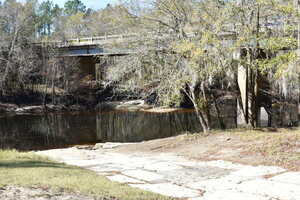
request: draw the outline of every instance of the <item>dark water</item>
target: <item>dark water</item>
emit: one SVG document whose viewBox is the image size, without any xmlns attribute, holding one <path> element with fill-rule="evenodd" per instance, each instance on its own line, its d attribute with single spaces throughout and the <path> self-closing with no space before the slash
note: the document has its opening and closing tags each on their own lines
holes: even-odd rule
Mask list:
<svg viewBox="0 0 300 200">
<path fill-rule="evenodd" d="M 173 136 L 187 131 L 194 132 L 201 131 L 201 128 L 195 114 L 192 110 L 180 110 L 182 111 L 168 112 L 164 113 L 148 112 L 110 112 L 96 115 L 97 134 L 97 138 L 103 141 L 122 142 L 140 142 L 140 141 Z"/>
<path fill-rule="evenodd" d="M 193 111 L 186 111 L 182 112 L 155 113 L 143 112 L 119 112 L 97 113 L 70 113 L 58 114 L 36 115 L 26 115 L 0 116 L 0 149 L 12 148 L 22 150 L 58 148 L 81 144 L 89 144 L 99 142 L 135 142 L 177 135 L 185 131 L 189 131 L 193 132 L 202 130 Z"/>
<path fill-rule="evenodd" d="M 0 149 L 13 148 L 21 150 L 38 149 L 43 149 L 63 147 L 70 145 L 96 142 L 96 135 L 95 131 L 96 127 L 95 120 L 95 115 L 87 114 L 50 114 L 48 115 L 20 115 L 1 117 L 0 120 Z"/>
</svg>

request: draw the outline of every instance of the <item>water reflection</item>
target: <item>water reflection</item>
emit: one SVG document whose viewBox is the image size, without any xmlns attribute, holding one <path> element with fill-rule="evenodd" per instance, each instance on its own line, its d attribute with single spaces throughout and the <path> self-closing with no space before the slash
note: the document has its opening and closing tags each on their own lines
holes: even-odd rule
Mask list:
<svg viewBox="0 0 300 200">
<path fill-rule="evenodd" d="M 37 115 L 26 115 L 4 116 L 0 117 L 0 148 L 13 148 L 21 150 L 59 148 L 79 144 L 83 144 L 101 142 L 135 142 L 178 135 L 179 133 L 187 131 L 195 132 L 201 130 L 195 114 L 192 110 L 182 110 L 180 111 L 162 113 L 152 112 L 124 112 L 118 111 L 103 113 L 71 113 L 59 114 Z"/>
<path fill-rule="evenodd" d="M 200 131 L 201 129 L 196 117 L 195 113 L 191 110 L 186 110 L 184 111 L 180 111 L 160 113 L 154 112 L 126 112 L 122 111 L 116 112 L 110 112 L 99 114 L 97 116 L 97 139 L 102 141 L 123 142 L 139 142 L 145 140 L 167 137 L 177 135 L 182 132 L 189 131 L 193 132 Z"/>
<path fill-rule="evenodd" d="M 95 122 L 95 114 L 86 114 L 82 113 L 80 114 L 59 114 L 37 115 L 20 115 L 1 117 L 0 120 L 0 149 L 12 148 L 22 150 L 39 149 L 43 149 L 63 147 L 70 145 L 96 142 L 96 135 L 95 131 L 96 127 Z"/>
</svg>

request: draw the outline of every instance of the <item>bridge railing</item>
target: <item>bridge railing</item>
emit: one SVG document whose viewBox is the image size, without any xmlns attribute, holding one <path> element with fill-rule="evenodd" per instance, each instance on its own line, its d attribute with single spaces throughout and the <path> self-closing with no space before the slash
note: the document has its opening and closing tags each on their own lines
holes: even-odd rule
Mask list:
<svg viewBox="0 0 300 200">
<path fill-rule="evenodd" d="M 133 38 L 137 38 L 141 37 L 137 34 L 133 33 L 129 34 L 111 35 L 98 36 L 92 37 L 74 38 L 69 39 L 62 41 L 44 41 L 35 43 L 35 44 L 40 45 L 55 46 L 60 47 L 76 45 L 88 45 L 101 44 L 111 42 L 115 40 L 120 40 Z"/>
<path fill-rule="evenodd" d="M 48 41 L 37 43 L 35 44 L 46 45 L 50 46 L 49 45 L 57 47 L 64 47 L 90 45 L 99 45 L 104 44 L 111 43 L 115 41 L 120 42 L 132 39 L 138 39 L 143 38 L 143 39 L 151 37 L 153 39 L 162 39 L 170 37 L 170 35 L 166 33 L 147 32 L 142 35 L 134 33 L 127 34 L 113 35 L 108 35 L 92 37 L 75 38 L 64 40 L 66 41 Z M 190 32 L 185 34 L 188 38 L 192 38 L 197 36 L 197 32 Z M 220 35 L 223 37 L 233 36 L 235 34 L 232 32 L 225 32 Z"/>
<path fill-rule="evenodd" d="M 74 45 L 74 46 L 79 45 L 89 45 L 102 44 L 112 42 L 116 40 L 119 41 L 129 39 L 134 39 L 145 38 L 149 36 L 153 37 L 154 38 L 163 38 L 168 37 L 168 34 L 158 34 L 154 32 L 148 32 L 142 35 L 134 33 L 126 34 L 112 35 L 108 35 L 92 37 L 75 38 L 64 40 L 66 41 L 48 41 L 37 43 L 43 45 L 43 44 L 52 45 L 60 47 L 66 47 Z M 191 33 L 187 33 L 188 38 L 189 37 L 193 37 L 197 34 L 193 32 Z"/>
<path fill-rule="evenodd" d="M 114 40 L 119 40 L 133 38 L 139 38 L 139 36 L 140 35 L 132 33 L 134 34 L 130 34 L 112 35 L 108 35 L 92 37 L 77 38 L 67 39 L 66 41 L 62 41 L 58 42 L 59 46 L 79 45 L 83 45 L 90 44 L 88 45 L 95 44 L 99 44 Z"/>
</svg>

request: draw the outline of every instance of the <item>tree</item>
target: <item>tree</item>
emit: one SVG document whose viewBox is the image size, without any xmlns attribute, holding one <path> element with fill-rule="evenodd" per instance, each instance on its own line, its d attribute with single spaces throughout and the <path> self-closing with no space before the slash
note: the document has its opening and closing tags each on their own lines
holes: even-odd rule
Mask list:
<svg viewBox="0 0 300 200">
<path fill-rule="evenodd" d="M 238 74 L 240 97 L 240 103 L 247 123 L 253 127 L 259 126 L 259 112 L 261 107 L 265 107 L 271 118 L 272 112 L 272 103 L 286 96 L 292 97 L 299 88 L 298 56 L 294 50 L 297 46 L 297 41 L 295 37 L 299 20 L 299 13 L 293 6 L 292 1 L 260 0 L 227 1 L 211 0 L 204 1 L 160 0 L 151 1 L 151 5 L 145 6 L 143 11 L 136 7 L 137 2 L 131 0 L 126 2 L 128 17 L 139 23 L 137 27 L 141 28 L 137 32 L 143 36 L 144 40 L 137 40 L 135 48 L 139 53 L 134 58 L 122 59 L 119 64 L 109 70 L 109 77 L 127 89 L 131 87 L 139 91 L 147 91 L 145 95 L 154 93 L 158 95 L 160 102 L 168 105 L 177 104 L 183 91 L 193 104 L 199 117 L 199 121 L 205 131 L 210 129 L 210 108 L 213 98 L 213 88 L 219 87 L 224 83 L 234 87 L 236 78 L 232 76 Z"/>
<path fill-rule="evenodd" d="M 40 21 L 41 25 L 40 29 L 41 34 L 46 35 L 50 35 L 51 33 L 51 29 L 52 21 L 51 12 L 53 5 L 52 1 L 47 0 L 47 1 L 42 2 L 40 6 L 39 5 Z"/>
<path fill-rule="evenodd" d="M 152 10 L 140 16 L 134 14 L 128 15 L 132 17 L 139 17 L 144 27 L 148 27 L 152 30 L 157 27 L 156 32 L 152 33 L 152 38 L 161 35 L 155 39 L 151 39 L 143 41 L 141 48 L 141 42 L 138 43 L 140 49 L 139 53 L 127 59 L 122 58 L 115 66 L 111 66 L 108 72 L 108 78 L 118 83 L 123 88 L 135 90 L 140 92 L 145 91 L 146 95 L 156 94 L 160 103 L 168 106 L 179 104 L 182 97 L 181 93 L 185 94 L 193 104 L 200 123 L 204 131 L 208 131 L 211 129 L 210 114 L 210 107 L 213 97 L 213 93 L 210 87 L 215 84 L 212 80 L 225 81 L 226 73 L 230 69 L 232 61 L 230 58 L 229 48 L 223 45 L 222 30 L 226 20 L 227 10 L 222 7 L 218 7 L 220 3 L 213 1 L 198 3 L 193 1 L 173 0 L 158 0 L 153 2 Z M 209 12 L 201 12 L 205 9 L 214 7 Z M 192 25 L 196 18 L 203 20 Z M 192 29 L 198 33 L 187 33 Z"/>
<path fill-rule="evenodd" d="M 254 127 L 259 126 L 259 116 L 260 107 L 265 107 L 269 115 L 270 120 L 272 112 L 272 105 L 280 93 L 274 86 L 279 84 L 271 84 L 286 76 L 284 72 L 290 66 L 297 66 L 291 64 L 296 62 L 298 58 L 294 51 L 297 46 L 297 41 L 294 35 L 297 29 L 298 14 L 293 6 L 292 1 L 262 0 L 244 0 L 239 3 L 233 2 L 227 3 L 232 14 L 230 24 L 234 29 L 236 36 L 236 40 L 233 46 L 240 54 L 241 56 L 237 58 L 240 73 L 239 84 L 242 98 L 239 103 L 243 109 L 246 123 Z M 272 95 L 277 90 L 277 95 Z M 271 119 L 269 124 L 271 125 Z"/>
<path fill-rule="evenodd" d="M 53 5 L 53 2 L 49 0 L 45 1 L 43 1 L 39 7 L 38 11 L 39 19 L 39 31 L 40 35 L 46 35 L 50 36 L 53 31 L 54 31 L 53 26 L 55 20 L 57 20 L 57 18 L 61 16 L 62 10 L 57 4 Z"/>
<path fill-rule="evenodd" d="M 74 38 L 86 35 L 88 35 L 88 32 L 86 27 L 85 14 L 80 12 L 78 13 L 73 15 L 66 18 L 64 30 L 64 35 L 70 38 Z"/>
<path fill-rule="evenodd" d="M 86 17 L 88 32 L 92 35 L 96 35 L 96 36 L 108 34 L 125 34 L 129 32 L 136 32 L 138 29 L 140 24 L 139 23 L 135 23 L 135 19 L 131 18 L 128 17 L 128 12 L 126 7 L 122 4 L 118 5 L 109 5 L 105 8 L 94 12 L 89 16 Z"/>
<path fill-rule="evenodd" d="M 40 60 L 38 59 L 38 55 L 34 52 L 33 47 L 29 44 L 35 39 L 35 30 L 37 18 L 35 13 L 36 1 L 27 1 L 24 5 L 14 0 L 6 0 L 0 8 L 0 30 L 1 46 L 2 48 L 0 54 L 0 87 L 1 93 L 14 92 L 15 90 L 22 89 L 27 81 L 30 81 L 30 73 L 36 69 L 39 65 Z"/>
<path fill-rule="evenodd" d="M 84 13 L 86 10 L 86 6 L 79 0 L 70 0 L 66 2 L 64 6 L 64 10 L 65 14 L 69 16 L 77 14 L 79 12 L 80 12 Z"/>
</svg>

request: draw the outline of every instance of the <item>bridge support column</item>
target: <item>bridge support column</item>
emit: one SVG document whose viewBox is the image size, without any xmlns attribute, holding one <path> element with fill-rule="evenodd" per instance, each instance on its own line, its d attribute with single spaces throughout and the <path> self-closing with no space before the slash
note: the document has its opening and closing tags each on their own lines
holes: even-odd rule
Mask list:
<svg viewBox="0 0 300 200">
<path fill-rule="evenodd" d="M 240 98 L 238 100 L 238 114 L 239 112 L 238 123 L 241 124 L 248 124 L 248 69 L 245 67 L 241 65 L 238 65 L 237 68 L 237 82 L 240 94 Z M 235 54 L 233 55 L 234 59 L 238 60 L 241 56 L 241 50 L 239 50 L 233 53 Z"/>
<path fill-rule="evenodd" d="M 249 104 L 248 99 L 248 72 L 247 74 L 248 69 L 247 69 L 243 66 L 238 66 L 238 75 L 237 80 L 238 78 L 238 84 L 240 92 L 241 98 L 241 103 L 240 107 L 242 115 L 244 122 L 244 123 L 248 123 L 248 108 Z"/>
<path fill-rule="evenodd" d="M 267 77 L 261 74 L 258 69 L 252 69 L 247 66 L 238 65 L 237 68 L 237 76 L 238 74 L 237 80 L 240 93 L 239 105 L 240 109 L 240 113 L 242 113 L 241 122 L 243 124 L 251 125 L 253 127 L 257 127 L 261 125 L 261 108 L 264 108 L 268 114 L 268 119 L 270 119 L 267 126 L 271 126 L 272 112 L 272 100 L 270 96 L 266 95 L 271 89 L 271 87 Z M 257 57 L 263 59 L 268 59 L 267 55 L 263 50 L 259 50 Z M 240 58 L 246 54 L 242 51 L 240 51 L 235 53 L 234 58 Z"/>
<path fill-rule="evenodd" d="M 257 125 L 258 118 L 257 114 L 258 114 L 256 102 L 256 96 L 257 98 L 256 89 L 257 85 L 254 77 L 253 76 L 253 71 L 246 66 L 240 65 L 238 66 L 237 67 L 237 80 L 238 86 L 240 93 L 239 105 L 240 121 L 241 124 L 250 125 L 250 123 L 255 123 L 251 125 Z M 242 53 L 243 52 L 239 51 L 234 54 L 234 58 L 240 59 Z"/>
</svg>

